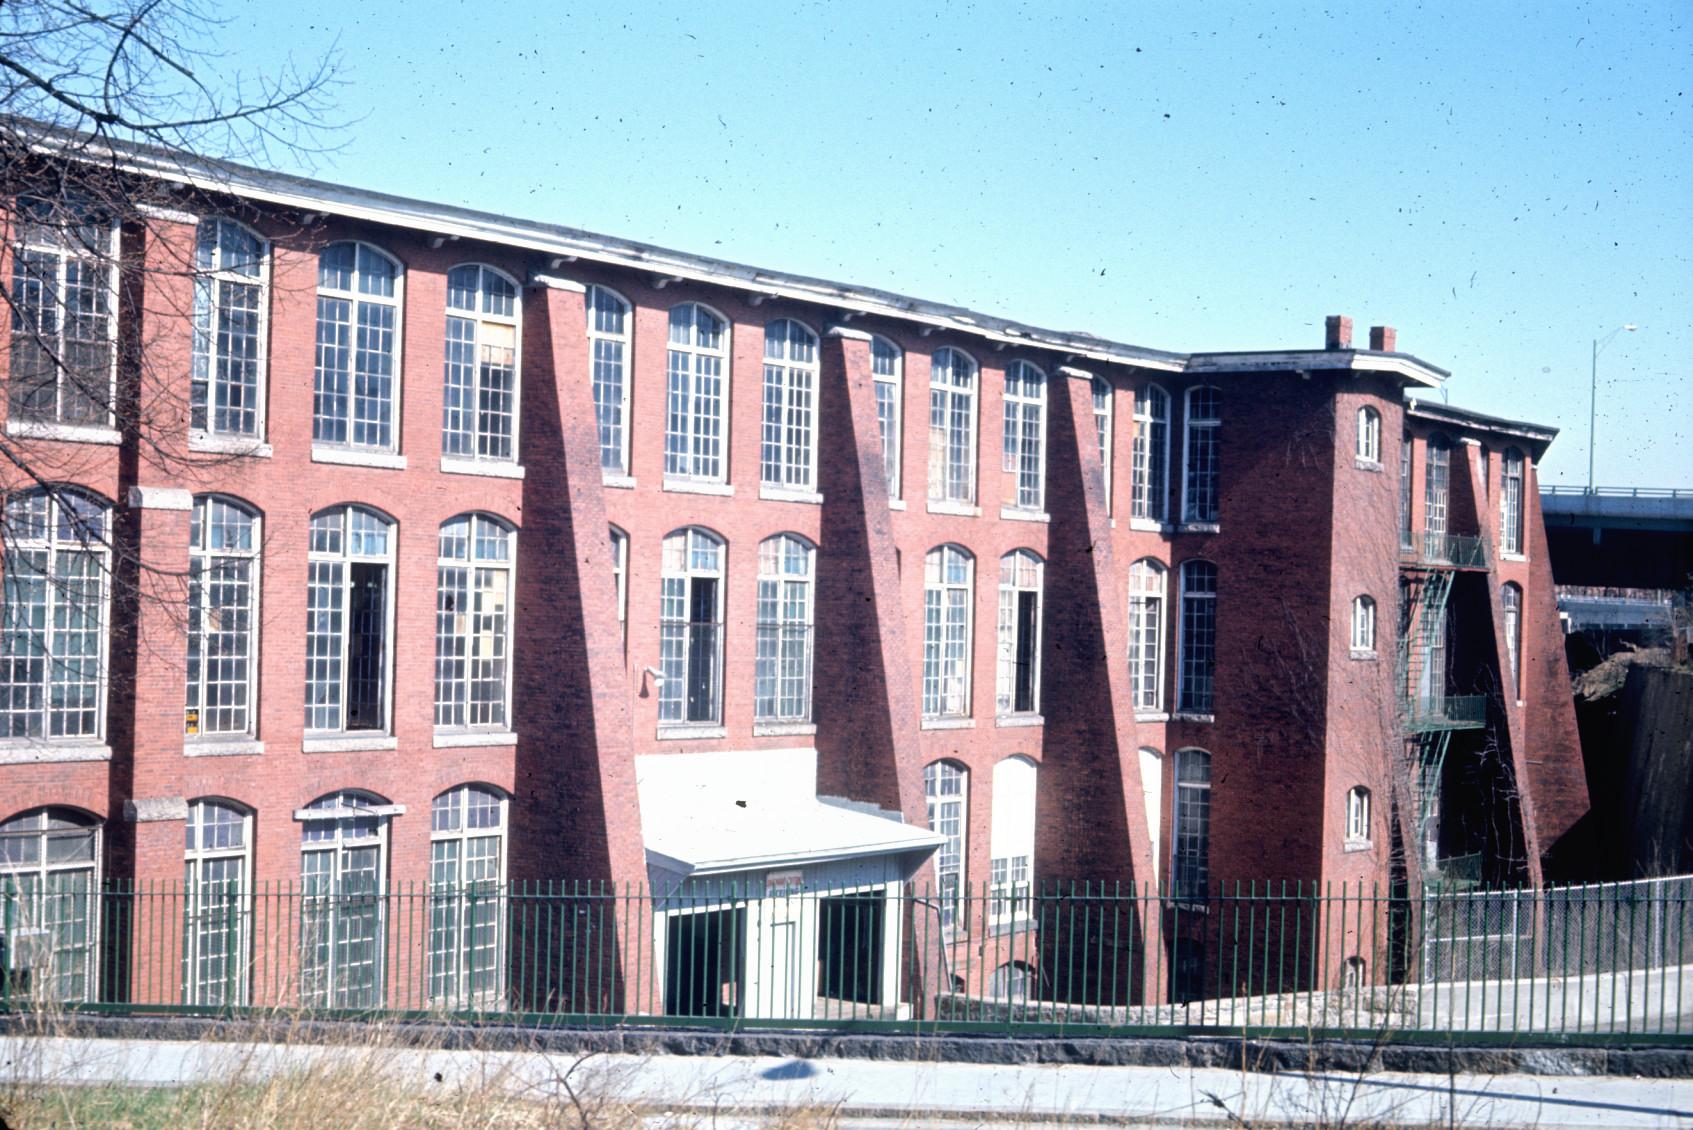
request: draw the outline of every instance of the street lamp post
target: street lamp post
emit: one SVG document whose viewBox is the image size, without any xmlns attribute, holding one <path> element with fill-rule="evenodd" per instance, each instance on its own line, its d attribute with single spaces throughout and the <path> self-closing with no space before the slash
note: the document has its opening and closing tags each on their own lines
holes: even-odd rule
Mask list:
<svg viewBox="0 0 1693 1130">
<path fill-rule="evenodd" d="M 1638 327 L 1632 323 L 1626 323 L 1613 329 L 1602 338 L 1593 339 L 1590 383 L 1589 469 L 1587 483 L 1587 491 L 1590 495 L 1594 489 L 1594 440 L 1596 417 L 1597 358 L 1600 352 L 1611 343 L 1619 332 L 1634 332 Z"/>
</svg>

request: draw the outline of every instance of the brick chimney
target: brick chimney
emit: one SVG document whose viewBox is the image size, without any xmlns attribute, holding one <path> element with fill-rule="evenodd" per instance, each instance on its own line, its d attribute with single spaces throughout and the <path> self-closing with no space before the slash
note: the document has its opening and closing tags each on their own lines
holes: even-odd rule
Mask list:
<svg viewBox="0 0 1693 1130">
<path fill-rule="evenodd" d="M 1329 315 L 1325 321 L 1326 335 L 1325 348 L 1329 350 L 1343 350 L 1351 348 L 1352 328 L 1352 318 L 1342 315 Z"/>
<path fill-rule="evenodd" d="M 1371 326 L 1370 331 L 1370 350 L 1384 352 L 1394 352 L 1396 348 L 1397 332 L 1393 326 Z"/>
</svg>

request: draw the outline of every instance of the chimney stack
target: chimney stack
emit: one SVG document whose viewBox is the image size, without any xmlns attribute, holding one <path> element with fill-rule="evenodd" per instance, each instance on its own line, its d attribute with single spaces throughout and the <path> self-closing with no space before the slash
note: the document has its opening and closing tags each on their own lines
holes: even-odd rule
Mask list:
<svg viewBox="0 0 1693 1130">
<path fill-rule="evenodd" d="M 1325 348 L 1329 350 L 1343 350 L 1351 348 L 1352 328 L 1352 318 L 1342 315 L 1331 315 L 1326 318 L 1326 341 Z"/>
<path fill-rule="evenodd" d="M 1397 330 L 1390 326 L 1373 326 L 1370 330 L 1370 350 L 1384 352 L 1392 352 L 1396 351 Z"/>
</svg>

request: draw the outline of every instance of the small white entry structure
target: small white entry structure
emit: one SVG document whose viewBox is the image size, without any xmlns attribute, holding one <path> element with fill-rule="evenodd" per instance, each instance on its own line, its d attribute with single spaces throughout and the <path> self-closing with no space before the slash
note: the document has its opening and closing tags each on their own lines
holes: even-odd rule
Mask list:
<svg viewBox="0 0 1693 1130">
<path fill-rule="evenodd" d="M 635 759 L 653 914 L 654 966 L 668 1015 L 806 1019 L 899 1015 L 903 918 L 900 888 L 944 838 L 870 805 L 816 796 L 816 753 L 812 748 L 642 756 Z"/>
</svg>

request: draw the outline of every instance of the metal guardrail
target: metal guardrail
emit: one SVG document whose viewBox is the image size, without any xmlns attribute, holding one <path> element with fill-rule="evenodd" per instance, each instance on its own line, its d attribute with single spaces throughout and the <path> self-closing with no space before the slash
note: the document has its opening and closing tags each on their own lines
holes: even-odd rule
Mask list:
<svg viewBox="0 0 1693 1130">
<path fill-rule="evenodd" d="M 1610 487 L 1595 487 L 1550 485 L 1539 488 L 1543 495 L 1616 497 L 1637 498 L 1693 498 L 1693 488 Z"/>
<path fill-rule="evenodd" d="M 1446 890 L 1397 897 L 1373 887 L 1239 882 L 1179 898 L 1134 884 L 1001 885 L 938 893 L 890 883 L 843 889 L 705 884 L 658 892 L 587 883 L 513 883 L 444 888 L 106 886 L 17 889 L 0 896 L 0 1006 L 17 1011 L 54 1003 L 101 1012 L 234 1015 L 277 1010 L 334 1016 L 431 1015 L 534 1025 L 678 1024 L 712 1028 L 1154 1033 L 1226 1032 L 1578 1039 L 1597 1033 L 1666 1039 L 1693 1034 L 1693 878 L 1652 883 L 1557 889 Z"/>
<path fill-rule="evenodd" d="M 1421 552 L 1417 560 L 1425 565 L 1461 568 L 1484 569 L 1488 564 L 1486 539 L 1476 536 L 1425 532 L 1421 541 Z"/>
<path fill-rule="evenodd" d="M 1449 729 L 1469 729 L 1484 726 L 1486 719 L 1487 696 L 1466 696 L 1448 695 L 1437 699 L 1409 698 L 1403 704 L 1404 728 L 1409 732 Z"/>
</svg>

